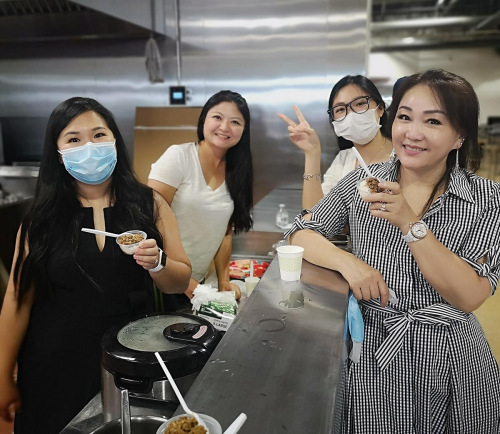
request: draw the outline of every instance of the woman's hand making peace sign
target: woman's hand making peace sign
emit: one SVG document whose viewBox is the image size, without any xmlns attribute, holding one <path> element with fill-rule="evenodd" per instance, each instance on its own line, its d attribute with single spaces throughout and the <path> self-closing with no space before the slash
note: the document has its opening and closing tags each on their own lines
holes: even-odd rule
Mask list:
<svg viewBox="0 0 500 434">
<path fill-rule="evenodd" d="M 279 113 L 277 115 L 278 117 L 288 124 L 288 128 L 290 140 L 298 147 L 306 153 L 315 152 L 321 152 L 321 147 L 319 138 L 314 129 L 312 129 L 296 105 L 293 106 L 293 108 L 297 116 L 299 122 L 298 124 L 283 114 Z"/>
</svg>

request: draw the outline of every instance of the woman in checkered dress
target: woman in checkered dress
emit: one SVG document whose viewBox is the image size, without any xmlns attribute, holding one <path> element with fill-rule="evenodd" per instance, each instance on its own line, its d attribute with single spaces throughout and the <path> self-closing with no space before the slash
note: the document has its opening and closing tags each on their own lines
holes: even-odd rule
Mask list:
<svg viewBox="0 0 500 434">
<path fill-rule="evenodd" d="M 297 216 L 290 232 L 292 244 L 302 245 L 308 261 L 340 272 L 348 282 L 362 309 L 365 335 L 359 363 L 346 360 L 340 380 L 342 387 L 339 402 L 341 433 L 500 433 L 500 373 L 481 327 L 472 312 L 494 293 L 500 277 L 500 184 L 477 176 L 473 173 L 479 166 L 480 149 L 477 140 L 479 106 L 475 92 L 465 79 L 438 69 L 410 76 L 399 88 L 390 111 L 393 143 L 397 158 L 393 161 L 369 166 L 374 175 L 383 181 L 379 185 L 383 191 L 360 198 L 355 184 L 366 176 L 361 167 L 350 173 L 323 199 L 312 209 Z M 338 248 L 325 239 L 340 232 L 347 222 L 351 225 L 352 255 Z M 389 300 L 389 288 L 395 292 L 397 298 Z"/>
</svg>

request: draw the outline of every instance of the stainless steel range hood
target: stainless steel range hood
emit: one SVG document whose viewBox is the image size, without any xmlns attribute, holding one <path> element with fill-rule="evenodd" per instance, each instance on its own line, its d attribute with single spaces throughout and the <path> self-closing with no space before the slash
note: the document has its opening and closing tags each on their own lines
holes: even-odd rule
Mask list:
<svg viewBox="0 0 500 434">
<path fill-rule="evenodd" d="M 166 35 L 167 33 L 164 17 L 169 16 L 171 11 L 166 10 L 168 7 L 163 0 L 155 0 L 151 2 L 148 0 L 108 0 L 104 1 L 100 0 L 72 0 L 72 2 L 82 6 L 105 14 L 146 29 L 153 30 L 158 33 Z M 154 23 L 152 23 L 152 15 L 156 17 Z M 151 3 L 153 3 L 154 13 L 151 10 Z"/>
<path fill-rule="evenodd" d="M 97 10 L 64 0 L 26 0 L 10 1 L 0 0 L 0 43 L 19 42 L 50 41 L 68 39 L 72 40 L 80 38 L 100 38 L 143 37 L 150 33 L 150 25 L 141 25 Z"/>
<path fill-rule="evenodd" d="M 165 39 L 165 16 L 170 15 L 171 11 L 164 11 L 163 0 L 155 0 L 156 18 L 153 31 L 150 2 L 130 0 L 104 1 L 80 0 L 76 1 L 60 0 L 0 0 L 0 59 L 9 59 L 63 57 L 109 56 L 111 53 L 117 56 L 130 55 L 144 56 L 144 44 L 153 32 L 160 45 Z"/>
</svg>

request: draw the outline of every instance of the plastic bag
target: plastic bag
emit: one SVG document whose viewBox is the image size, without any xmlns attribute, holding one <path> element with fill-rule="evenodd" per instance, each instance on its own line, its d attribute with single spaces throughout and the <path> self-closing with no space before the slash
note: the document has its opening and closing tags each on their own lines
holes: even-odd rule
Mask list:
<svg viewBox="0 0 500 434">
<path fill-rule="evenodd" d="M 199 311 L 202 304 L 209 304 L 209 302 L 214 301 L 231 304 L 237 307 L 237 303 L 235 297 L 235 293 L 232 291 L 224 291 L 220 292 L 209 284 L 199 284 L 195 289 L 193 293 L 193 297 L 191 301 L 194 311 Z"/>
</svg>

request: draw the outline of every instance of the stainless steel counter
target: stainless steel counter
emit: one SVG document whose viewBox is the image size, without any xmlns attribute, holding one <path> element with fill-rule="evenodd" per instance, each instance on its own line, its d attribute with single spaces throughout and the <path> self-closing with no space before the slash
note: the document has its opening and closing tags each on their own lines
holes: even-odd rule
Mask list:
<svg viewBox="0 0 500 434">
<path fill-rule="evenodd" d="M 187 404 L 197 412 L 211 415 L 219 421 L 224 429 L 243 411 L 247 414 L 248 420 L 240 431 L 241 434 L 313 433 L 318 434 L 333 432 L 335 399 L 340 363 L 348 289 L 348 285 L 339 274 L 313 265 L 304 260 L 301 282 L 283 282 L 279 276 L 278 260 L 275 259 L 197 378 L 186 397 Z"/>
<path fill-rule="evenodd" d="M 93 432 L 104 424 L 104 418 L 102 412 L 103 411 L 101 394 L 99 392 L 66 427 L 62 430 L 60 434 L 87 434 Z M 138 416 L 159 416 L 164 418 L 167 420 L 172 414 L 174 409 L 169 409 L 166 404 L 163 408 L 158 405 L 146 405 L 142 402 L 135 401 L 131 396 L 130 401 L 131 417 Z"/>
<path fill-rule="evenodd" d="M 224 429 L 243 411 L 249 416 L 239 434 L 313 433 L 317 434 L 330 433 L 334 431 L 334 407 L 340 365 L 345 314 L 347 304 L 348 284 L 338 273 L 318 267 L 303 261 L 301 282 L 283 282 L 279 276 L 278 259 L 275 258 L 259 283 L 242 307 L 235 320 L 198 376 L 185 398 L 189 407 L 200 413 L 208 414 L 216 418 Z M 61 434 L 87 433 L 102 422 L 100 395 L 96 396 L 68 426 Z M 132 414 L 151 415 L 168 413 L 150 408 L 136 406 L 132 406 Z M 183 412 L 178 408 L 175 414 Z"/>
<path fill-rule="evenodd" d="M 302 190 L 296 189 L 274 189 L 259 201 L 253 208 L 253 216 L 254 224 L 252 229 L 248 232 L 241 233 L 233 237 L 232 256 L 235 258 L 250 258 L 257 259 L 272 260 L 274 254 L 272 245 L 283 239 L 283 234 L 285 231 L 276 226 L 276 215 L 280 203 L 285 203 L 289 216 L 290 224 L 301 209 L 301 202 Z"/>
<path fill-rule="evenodd" d="M 279 208 L 279 204 L 284 203 L 289 215 L 290 224 L 297 214 L 301 212 L 302 208 L 302 189 L 292 189 L 278 188 L 272 190 L 255 205 L 253 211 L 254 225 L 253 230 L 267 232 L 285 232 L 276 226 L 276 215 Z"/>
</svg>

